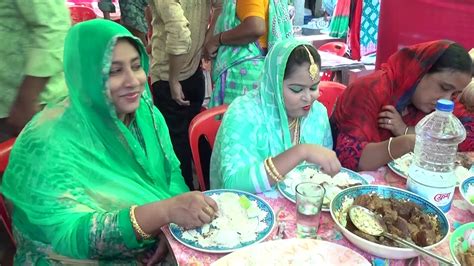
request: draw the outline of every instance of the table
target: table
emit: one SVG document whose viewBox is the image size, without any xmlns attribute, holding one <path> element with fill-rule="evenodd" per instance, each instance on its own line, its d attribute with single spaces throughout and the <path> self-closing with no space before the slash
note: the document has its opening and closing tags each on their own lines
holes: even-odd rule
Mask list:
<svg viewBox="0 0 474 266">
<path fill-rule="evenodd" d="M 347 85 L 348 85 L 349 81 L 349 74 L 348 76 L 349 71 L 354 69 L 361 70 L 365 70 L 365 66 L 362 62 L 358 61 L 352 60 L 348 58 L 340 56 L 330 53 L 322 51 L 318 51 L 321 57 L 321 72 L 330 71 L 334 72 L 335 76 L 334 81 Z"/>
<path fill-rule="evenodd" d="M 318 51 L 321 57 L 321 71 L 328 71 L 326 70 L 335 71 L 340 71 L 352 69 L 365 69 L 365 65 L 362 62 L 353 60 L 340 56 L 330 53 L 322 51 Z"/>
<path fill-rule="evenodd" d="M 335 37 L 332 37 L 327 34 L 323 33 L 319 34 L 311 35 L 305 35 L 295 34 L 295 38 L 299 40 L 306 41 L 312 43 L 315 48 L 319 48 L 322 45 L 329 42 L 338 41 L 344 41 L 343 39 Z"/>
<path fill-rule="evenodd" d="M 397 266 L 404 265 L 438 265 L 437 261 L 425 256 L 421 256 L 406 260 L 390 260 L 375 257 L 359 249 L 350 243 L 335 226 L 335 224 L 329 213 L 324 212 L 321 217 L 321 222 L 318 234 L 322 239 L 348 247 L 364 256 L 374 265 L 393 265 Z M 169 242 L 170 249 L 179 265 L 208 265 L 226 254 L 213 254 L 200 252 L 189 248 L 181 244 L 173 238 L 167 227 L 163 227 L 164 234 Z M 295 204 L 287 200 L 277 191 L 272 191 L 258 195 L 269 203 L 276 213 L 280 210 L 287 212 L 287 233 L 290 238 L 295 237 L 296 225 L 296 213 Z M 467 203 L 461 197 L 459 190 L 456 189 L 451 209 L 447 214 L 451 227 L 451 232 L 460 225 L 474 220 L 474 215 L 469 212 Z M 402 188 L 404 188 L 406 180 L 394 173 L 385 166 L 376 171 L 359 173 L 371 184 L 386 185 Z M 450 257 L 449 244 L 449 238 L 433 250 L 437 253 L 449 258 Z M 267 240 L 271 239 L 275 233 L 274 230 Z"/>
<path fill-rule="evenodd" d="M 322 63 L 321 67 L 321 71 L 327 71 L 325 70 L 336 71 L 343 71 L 351 69 L 365 69 L 364 63 L 330 53 L 318 50 L 319 55 L 320 53 Z M 320 45 L 315 44 L 315 42 L 320 41 L 324 41 L 328 42 L 335 41 L 343 41 L 340 39 L 334 39 L 328 35 L 322 34 L 317 35 L 307 35 L 309 36 L 300 35 L 294 36 L 298 40 L 311 42 L 315 48 L 318 48 Z"/>
</svg>

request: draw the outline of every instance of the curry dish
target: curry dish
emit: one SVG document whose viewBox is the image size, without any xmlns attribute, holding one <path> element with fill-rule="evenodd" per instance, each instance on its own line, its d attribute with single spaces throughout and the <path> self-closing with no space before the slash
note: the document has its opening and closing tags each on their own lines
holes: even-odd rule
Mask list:
<svg viewBox="0 0 474 266">
<path fill-rule="evenodd" d="M 359 205 L 367 208 L 381 216 L 380 221 L 385 230 L 390 233 L 412 242 L 420 246 L 427 246 L 435 244 L 441 240 L 442 236 L 439 230 L 439 225 L 437 219 L 423 212 L 420 206 L 412 202 L 393 199 L 384 199 L 375 194 L 370 195 L 361 195 L 354 199 L 353 205 Z M 400 247 L 398 244 L 389 239 L 382 236 L 376 237 L 366 234 L 357 229 L 352 222 L 348 218 L 346 227 L 348 230 L 363 238 L 373 242 L 388 246 Z"/>
</svg>

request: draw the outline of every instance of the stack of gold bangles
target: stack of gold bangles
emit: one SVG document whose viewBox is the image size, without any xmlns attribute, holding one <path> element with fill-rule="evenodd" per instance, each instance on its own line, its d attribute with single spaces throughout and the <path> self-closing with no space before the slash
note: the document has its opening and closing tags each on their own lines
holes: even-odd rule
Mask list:
<svg viewBox="0 0 474 266">
<path fill-rule="evenodd" d="M 283 180 L 284 178 L 278 171 L 274 165 L 272 159 L 272 157 L 267 157 L 269 158 L 265 159 L 264 164 L 265 169 L 269 176 L 277 183 Z"/>
<path fill-rule="evenodd" d="M 133 228 L 143 240 L 152 239 L 153 237 L 154 236 L 143 231 L 141 227 L 138 223 L 135 216 L 135 210 L 137 206 L 138 205 L 132 205 L 130 209 L 130 217 Z"/>
</svg>

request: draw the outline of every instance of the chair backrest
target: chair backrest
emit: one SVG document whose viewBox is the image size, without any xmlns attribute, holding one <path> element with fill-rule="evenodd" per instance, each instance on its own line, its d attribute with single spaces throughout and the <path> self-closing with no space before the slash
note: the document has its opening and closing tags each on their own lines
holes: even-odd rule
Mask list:
<svg viewBox="0 0 474 266">
<path fill-rule="evenodd" d="M 332 81 L 334 77 L 334 73 L 332 71 L 328 70 L 321 73 L 320 81 Z"/>
<path fill-rule="evenodd" d="M 7 233 L 12 245 L 15 246 L 15 243 L 11 226 L 11 219 L 8 213 L 8 211 L 2 195 L 0 193 L 0 226 L 2 226 L 6 229 L 6 233 Z"/>
<path fill-rule="evenodd" d="M 12 138 L 4 142 L 0 143 L 0 174 L 4 172 L 7 166 L 9 160 L 9 156 L 14 143 L 16 139 L 17 138 Z M 6 229 L 8 235 L 13 245 L 15 244 L 14 241 L 11 226 L 11 220 L 6 207 L 5 203 L 1 194 L 0 195 L 0 226 L 2 226 L 3 225 Z"/>
<path fill-rule="evenodd" d="M 93 9 L 85 6 L 72 6 L 70 7 L 69 7 L 71 19 L 72 19 L 72 24 L 75 24 L 84 21 L 94 19 L 97 17 Z"/>
<path fill-rule="evenodd" d="M 189 128 L 189 138 L 192 154 L 193 159 L 197 174 L 199 186 L 201 191 L 205 191 L 206 189 L 202 168 L 200 155 L 199 150 L 199 140 L 201 136 L 205 137 L 210 145 L 211 149 L 213 148 L 216 135 L 219 127 L 221 123 L 221 117 L 218 119 L 215 117 L 224 114 L 227 109 L 228 105 L 222 105 L 200 112 L 191 122 Z"/>
<path fill-rule="evenodd" d="M 16 138 L 12 138 L 8 140 L 7 141 L 0 143 L 0 173 L 4 172 L 7 166 L 9 158 L 10 153 Z"/>
<path fill-rule="evenodd" d="M 336 104 L 338 97 L 343 93 L 346 88 L 346 86 L 340 83 L 335 82 L 331 81 L 321 81 L 319 85 L 319 91 L 320 95 L 318 99 L 319 102 L 323 104 L 326 108 L 328 113 L 329 118 L 330 117 Z"/>
<path fill-rule="evenodd" d="M 318 50 L 327 52 L 340 56 L 344 56 L 348 49 L 348 45 L 342 42 L 328 42 L 328 43 L 321 45 L 318 49 L 317 47 Z"/>
</svg>

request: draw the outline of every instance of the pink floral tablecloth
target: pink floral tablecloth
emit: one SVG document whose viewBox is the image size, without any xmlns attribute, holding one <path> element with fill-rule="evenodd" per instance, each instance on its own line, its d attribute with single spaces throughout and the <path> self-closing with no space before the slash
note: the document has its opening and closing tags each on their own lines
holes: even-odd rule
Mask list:
<svg viewBox="0 0 474 266">
<path fill-rule="evenodd" d="M 321 217 L 320 227 L 318 233 L 321 239 L 342 245 L 354 250 L 362 255 L 375 265 L 439 265 L 436 261 L 428 257 L 422 256 L 406 260 L 391 260 L 375 257 L 357 248 L 348 241 L 336 227 L 329 213 L 324 212 Z M 170 249 L 179 265 L 208 265 L 227 254 L 213 254 L 197 251 L 189 248 L 183 245 L 174 239 L 167 227 L 163 227 L 163 231 L 169 243 Z M 296 215 L 295 204 L 287 200 L 277 191 L 273 191 L 258 195 L 271 205 L 275 212 L 282 210 L 287 212 L 287 235 L 290 239 L 295 237 L 296 223 Z M 462 224 L 474 221 L 474 215 L 469 212 L 467 202 L 463 201 L 457 188 L 451 209 L 447 214 L 451 227 L 451 232 Z M 361 172 L 362 176 L 371 184 L 388 185 L 401 188 L 405 188 L 406 180 L 390 171 L 386 166 L 377 171 L 369 172 Z M 449 241 L 447 240 L 436 248 L 435 252 L 446 257 L 450 258 Z M 275 234 L 275 230 L 269 237 L 269 240 Z"/>
</svg>

